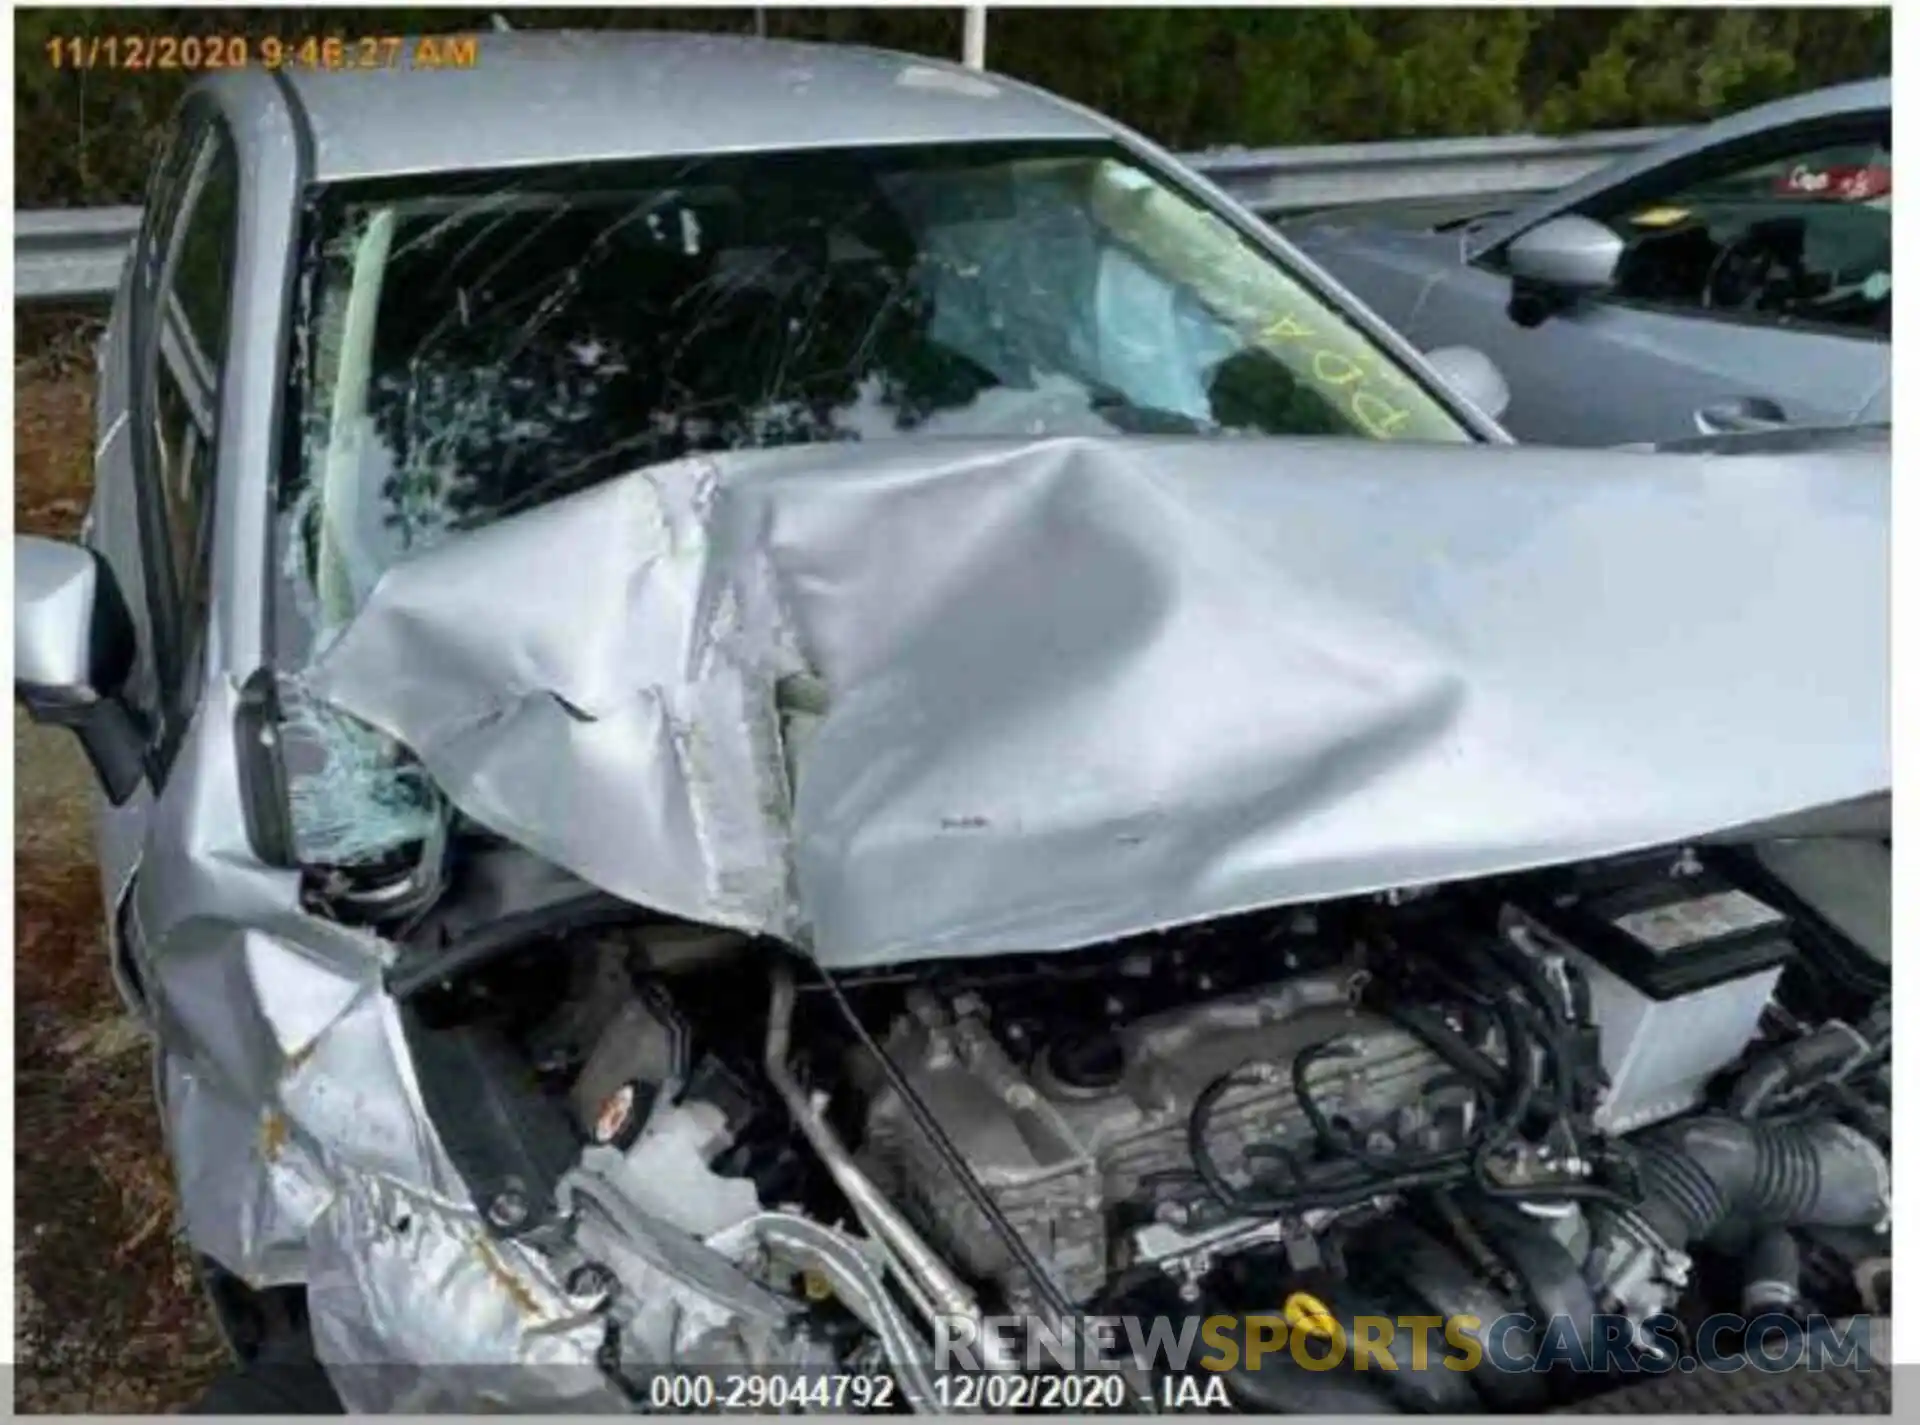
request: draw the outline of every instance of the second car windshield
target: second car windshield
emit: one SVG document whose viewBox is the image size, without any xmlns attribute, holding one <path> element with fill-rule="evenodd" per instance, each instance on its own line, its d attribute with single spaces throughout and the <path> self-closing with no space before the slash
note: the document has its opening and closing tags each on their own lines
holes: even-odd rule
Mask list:
<svg viewBox="0 0 1920 1425">
<path fill-rule="evenodd" d="M 283 489 L 285 548 L 310 637 L 341 625 L 389 565 L 451 531 L 507 516 L 644 465 L 699 451 L 894 438 L 1205 433 L 1460 441 L 1473 437 L 1448 408 L 1264 248 L 1114 147 L 1018 145 L 762 154 L 350 188 L 322 194 L 310 233 L 301 325 L 300 456 Z"/>
</svg>

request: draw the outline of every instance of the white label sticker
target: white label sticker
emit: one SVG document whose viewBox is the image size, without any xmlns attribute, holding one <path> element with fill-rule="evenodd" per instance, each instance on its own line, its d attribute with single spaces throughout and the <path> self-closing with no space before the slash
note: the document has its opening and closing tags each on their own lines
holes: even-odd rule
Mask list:
<svg viewBox="0 0 1920 1425">
<path fill-rule="evenodd" d="M 1740 890 L 1731 890 L 1625 915 L 1614 920 L 1615 925 L 1652 950 L 1663 953 L 1691 946 L 1700 941 L 1785 922 L 1786 916 Z"/>
</svg>

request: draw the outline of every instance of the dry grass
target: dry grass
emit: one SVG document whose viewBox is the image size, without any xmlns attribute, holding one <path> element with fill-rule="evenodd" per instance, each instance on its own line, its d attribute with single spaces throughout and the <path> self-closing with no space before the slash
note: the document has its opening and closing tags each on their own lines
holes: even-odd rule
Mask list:
<svg viewBox="0 0 1920 1425">
<path fill-rule="evenodd" d="M 38 379 L 16 379 L 16 528 L 19 533 L 68 538 L 76 535 L 90 489 L 92 432 L 91 382 L 81 373 Z"/>
<path fill-rule="evenodd" d="M 147 1043 L 121 1008 L 102 950 L 100 890 L 88 840 L 87 773 L 68 735 L 29 727 L 16 736 L 16 1341 L 15 1404 L 18 1411 L 171 1411 L 193 1399 L 222 1363 L 223 1355 L 176 1227 L 175 1196 L 155 1114 Z M 70 537 L 78 528 L 90 480 L 91 382 L 71 346 L 53 345 L 16 370 L 16 523 L 20 532 Z"/>
</svg>

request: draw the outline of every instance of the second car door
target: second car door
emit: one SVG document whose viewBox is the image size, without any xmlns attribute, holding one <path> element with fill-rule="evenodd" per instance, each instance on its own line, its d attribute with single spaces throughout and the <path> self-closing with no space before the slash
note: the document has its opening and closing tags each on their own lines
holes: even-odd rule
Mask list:
<svg viewBox="0 0 1920 1425">
<path fill-rule="evenodd" d="M 1716 408 L 1740 399 L 1768 402 L 1791 425 L 1832 425 L 1868 418 L 1889 377 L 1891 288 L 1891 163 L 1876 122 L 1854 118 L 1839 126 L 1705 151 L 1582 204 L 1576 210 L 1613 228 L 1626 245 L 1617 287 L 1526 328 L 1507 313 L 1511 286 L 1497 249 L 1477 264 L 1452 268 L 1427 292 L 1408 333 L 1422 346 L 1469 344 L 1489 352 L 1507 376 L 1512 400 L 1503 422 L 1520 439 L 1590 446 L 1682 438 L 1702 433 Z"/>
<path fill-rule="evenodd" d="M 1431 289 L 1408 335 L 1419 347 L 1478 346 L 1497 363 L 1508 383 L 1512 399 L 1501 421 L 1520 440 L 1586 446 L 1684 438 L 1703 433 L 1696 418 L 1713 405 L 1743 396 L 1772 400 L 1793 425 L 1832 425 L 1854 421 L 1887 378 L 1888 346 L 1881 342 L 1830 333 L 1767 327 L 1600 301 L 1589 302 L 1529 330 L 1507 316 L 1508 279 L 1466 266 L 1450 273 Z"/>
</svg>

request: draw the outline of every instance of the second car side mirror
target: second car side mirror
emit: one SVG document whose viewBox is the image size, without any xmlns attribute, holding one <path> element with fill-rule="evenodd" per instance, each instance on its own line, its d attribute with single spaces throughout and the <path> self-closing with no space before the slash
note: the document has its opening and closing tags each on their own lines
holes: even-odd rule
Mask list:
<svg viewBox="0 0 1920 1425">
<path fill-rule="evenodd" d="M 135 641 L 131 621 L 110 569 L 95 552 L 80 545 L 24 535 L 15 539 L 15 695 L 34 721 L 73 729 L 79 737 L 105 794 L 116 805 L 127 800 L 145 774 L 144 741 L 136 718 L 119 696 L 132 665 Z"/>
<path fill-rule="evenodd" d="M 1450 388 L 1490 418 L 1498 420 L 1510 403 L 1510 389 L 1499 367 L 1483 352 L 1473 347 L 1451 346 L 1428 351 L 1425 355 L 1429 364 Z"/>
<path fill-rule="evenodd" d="M 1611 229 L 1593 219 L 1566 213 L 1520 235 L 1506 248 L 1506 265 L 1514 280 L 1510 314 L 1523 325 L 1536 325 L 1547 316 L 1581 298 L 1605 291 L 1614 286 L 1625 242 Z"/>
</svg>

